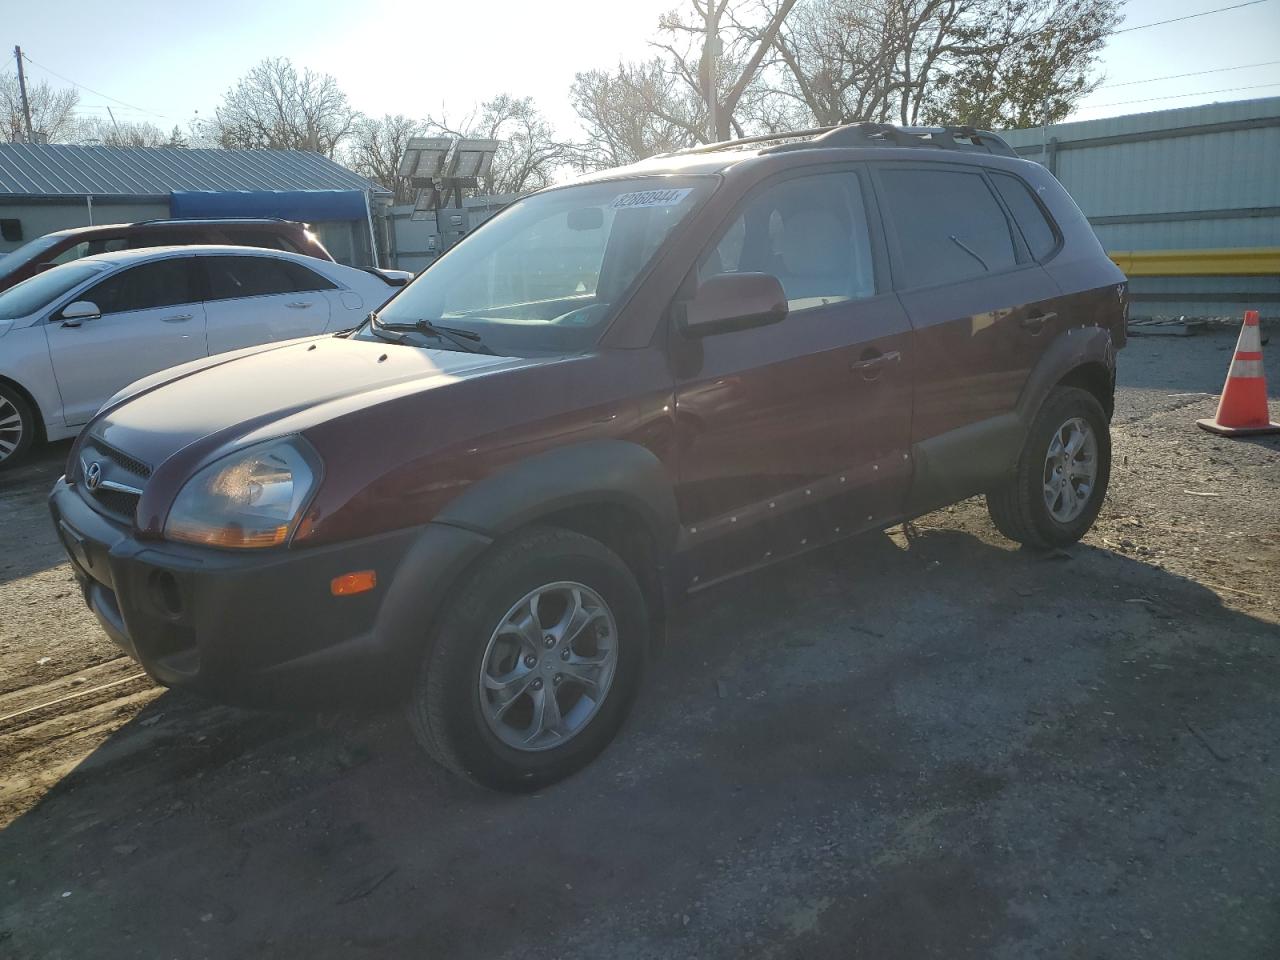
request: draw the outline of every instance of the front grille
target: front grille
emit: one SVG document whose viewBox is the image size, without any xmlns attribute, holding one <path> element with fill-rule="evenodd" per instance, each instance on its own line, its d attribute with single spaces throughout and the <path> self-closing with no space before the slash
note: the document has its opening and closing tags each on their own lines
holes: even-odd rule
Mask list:
<svg viewBox="0 0 1280 960">
<path fill-rule="evenodd" d="M 132 523 L 134 519 L 140 496 L 120 491 L 104 490 L 100 489 L 92 492 L 93 499 L 102 512 L 122 521 Z"/>
<path fill-rule="evenodd" d="M 86 444 L 86 449 L 91 448 L 97 452 L 100 457 L 104 457 L 124 471 L 141 480 L 147 480 L 151 475 L 151 467 L 142 461 L 130 456 L 98 439 L 92 438 Z"/>
<path fill-rule="evenodd" d="M 90 437 L 83 444 L 77 469 L 81 496 L 98 512 L 124 523 L 133 524 L 140 494 L 103 486 L 90 490 L 87 481 L 87 473 L 96 463 L 101 480 L 140 490 L 151 475 L 151 467 L 146 463 L 119 450 L 96 437 Z"/>
</svg>

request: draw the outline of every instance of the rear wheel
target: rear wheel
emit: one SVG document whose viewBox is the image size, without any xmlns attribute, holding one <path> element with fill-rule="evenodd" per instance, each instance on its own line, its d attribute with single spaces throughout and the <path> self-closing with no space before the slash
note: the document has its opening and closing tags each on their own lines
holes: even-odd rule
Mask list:
<svg viewBox="0 0 1280 960">
<path fill-rule="evenodd" d="M 599 753 L 615 735 L 629 709 L 642 672 L 648 624 L 643 596 L 628 566 L 602 543 L 576 533 L 553 528 L 530 531 L 503 545 L 474 572 L 442 618 L 416 679 L 407 712 L 416 737 L 429 755 L 448 768 L 488 787 L 519 791 L 532 790 L 572 774 Z"/>
<path fill-rule="evenodd" d="M 988 509 L 995 525 L 1006 537 L 1030 546 L 1045 548 L 1077 542 L 1092 526 L 1100 510 L 1109 481 L 1111 447 L 1108 420 L 1097 398 L 1083 389 L 1059 386 L 1052 391 L 1033 420 L 1013 476 L 1004 486 L 987 494 Z"/>
<path fill-rule="evenodd" d="M 27 452 L 35 438 L 36 428 L 34 413 L 30 405 L 20 393 L 5 384 L 0 384 L 0 469 L 16 464 Z"/>
</svg>

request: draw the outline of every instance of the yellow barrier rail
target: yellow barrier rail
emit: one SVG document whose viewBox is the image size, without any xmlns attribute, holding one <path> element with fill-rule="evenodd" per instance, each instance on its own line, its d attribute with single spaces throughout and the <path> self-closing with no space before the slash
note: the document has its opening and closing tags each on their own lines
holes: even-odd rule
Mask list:
<svg viewBox="0 0 1280 960">
<path fill-rule="evenodd" d="M 1280 276 L 1280 247 L 1240 248 L 1176 250 L 1110 251 L 1109 256 L 1129 277 L 1201 277 L 1224 276 Z"/>
</svg>

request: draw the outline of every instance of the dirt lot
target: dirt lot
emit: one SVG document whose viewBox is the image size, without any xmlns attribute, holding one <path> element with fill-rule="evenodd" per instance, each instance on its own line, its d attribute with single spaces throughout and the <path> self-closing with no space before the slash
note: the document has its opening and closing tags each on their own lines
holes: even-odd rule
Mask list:
<svg viewBox="0 0 1280 960">
<path fill-rule="evenodd" d="M 65 444 L 0 480 L 0 957 L 855 957 L 1276 958 L 1280 929 L 1280 439 L 1227 441 L 1196 430 L 1193 418 L 1211 414 L 1234 340 L 1223 335 L 1134 340 L 1123 355 L 1111 497 L 1087 542 L 1051 557 L 1015 549 L 994 534 L 979 500 L 717 589 L 684 607 L 627 730 L 596 764 L 572 780 L 528 799 L 473 790 L 425 763 L 394 716 L 299 717 L 240 712 L 155 688 L 112 649 L 83 609 L 46 517 L 43 496 L 61 468 Z M 1267 355 L 1271 389 L 1280 388 L 1280 345 Z"/>
</svg>

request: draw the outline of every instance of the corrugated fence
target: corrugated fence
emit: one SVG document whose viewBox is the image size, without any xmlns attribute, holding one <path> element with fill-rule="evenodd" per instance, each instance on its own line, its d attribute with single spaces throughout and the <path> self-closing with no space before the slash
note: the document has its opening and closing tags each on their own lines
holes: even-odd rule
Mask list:
<svg viewBox="0 0 1280 960">
<path fill-rule="evenodd" d="M 1268 317 L 1280 317 L 1280 97 L 1176 109 L 1001 133 L 1022 157 L 1045 164 L 1069 190 L 1090 220 L 1105 248 L 1129 274 L 1134 295 L 1133 316 L 1233 317 L 1252 307 Z"/>
</svg>

